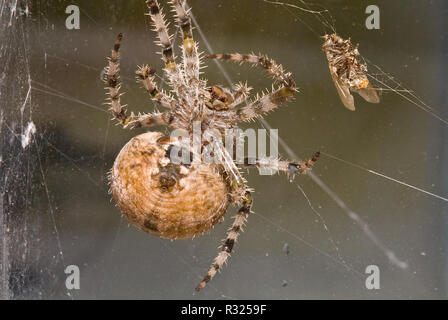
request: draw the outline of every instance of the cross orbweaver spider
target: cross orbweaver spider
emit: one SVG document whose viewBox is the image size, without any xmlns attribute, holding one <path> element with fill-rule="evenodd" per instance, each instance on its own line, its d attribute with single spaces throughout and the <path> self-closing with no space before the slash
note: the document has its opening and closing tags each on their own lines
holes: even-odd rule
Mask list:
<svg viewBox="0 0 448 320">
<path fill-rule="evenodd" d="M 115 161 L 109 177 L 112 195 L 121 211 L 135 226 L 146 232 L 168 239 L 191 238 L 208 230 L 221 220 L 230 204 L 242 206 L 237 213 L 218 254 L 205 277 L 195 290 L 200 291 L 222 267 L 230 255 L 235 242 L 251 211 L 252 194 L 238 168 L 245 167 L 273 167 L 288 174 L 292 180 L 296 173 L 305 174 L 319 157 L 318 152 L 309 160 L 301 163 L 276 160 L 256 159 L 246 159 L 239 165 L 222 146 L 218 150 L 223 156 L 224 161 L 217 163 L 196 162 L 179 164 L 172 161 L 173 149 L 187 148 L 188 152 L 193 153 L 178 137 L 165 137 L 161 132 L 148 132 L 132 138 L 120 152 Z M 166 108 L 166 112 L 128 115 L 120 101 L 119 52 L 122 36 L 118 34 L 105 74 L 105 82 L 108 93 L 108 103 L 115 119 L 128 129 L 162 125 L 185 130 L 192 137 L 194 121 L 200 121 L 200 130 L 216 129 L 223 137 L 227 129 L 236 128 L 238 122 L 251 120 L 260 117 L 291 99 L 296 91 L 296 85 L 290 73 L 286 73 L 281 66 L 266 56 L 250 54 L 214 54 L 206 58 L 228 60 L 258 66 L 266 70 L 279 86 L 274 90 L 239 108 L 237 107 L 246 101 L 250 88 L 242 84 L 236 85 L 233 92 L 220 86 L 207 86 L 206 80 L 200 78 L 201 61 L 197 44 L 193 39 L 190 14 L 184 1 L 174 0 L 170 2 L 175 12 L 182 39 L 182 64 L 176 63 L 170 36 L 160 7 L 156 0 L 147 0 L 146 2 L 160 45 L 166 78 L 176 98 L 157 88 L 153 69 L 146 65 L 139 67 L 136 72 L 137 78 L 155 102 Z"/>
</svg>

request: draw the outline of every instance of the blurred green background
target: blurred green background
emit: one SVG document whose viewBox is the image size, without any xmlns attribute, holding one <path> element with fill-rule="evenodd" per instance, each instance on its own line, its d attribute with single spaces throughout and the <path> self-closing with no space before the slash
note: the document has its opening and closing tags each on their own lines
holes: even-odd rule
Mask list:
<svg viewBox="0 0 448 320">
<path fill-rule="evenodd" d="M 130 138 L 145 130 L 129 131 L 113 125 L 104 105 L 105 93 L 100 78 L 116 34 L 123 31 L 121 74 L 123 79 L 122 100 L 134 111 L 153 111 L 155 106 L 134 80 L 135 66 L 148 63 L 162 75 L 161 62 L 143 1 L 36 1 L 18 2 L 23 10 L 27 5 L 32 15 L 13 19 L 9 40 L 2 43 L 4 52 L 19 50 L 15 64 L 4 73 L 12 84 L 3 93 L 4 126 L 2 132 L 2 191 L 4 224 L 3 265 L 3 295 L 7 298 L 53 298 L 230 299 L 380 299 L 447 298 L 447 210 L 443 201 L 323 155 L 313 170 L 353 211 L 357 212 L 384 243 L 410 266 L 405 270 L 395 267 L 353 221 L 309 177 L 301 176 L 290 184 L 284 175 L 259 176 L 257 170 L 246 173 L 250 186 L 255 189 L 254 211 L 229 263 L 204 291 L 198 294 L 193 290 L 215 256 L 235 208 L 230 209 L 223 222 L 206 235 L 191 240 L 167 241 L 148 235 L 129 225 L 111 201 L 108 192 L 107 173 L 120 149 Z M 215 52 L 259 52 L 269 55 L 293 73 L 300 90 L 294 101 L 265 117 L 293 151 L 304 158 L 319 150 L 441 195 L 447 194 L 446 149 L 448 126 L 392 92 L 383 91 L 380 105 L 369 104 L 356 95 L 357 112 L 346 111 L 339 99 L 331 79 L 319 36 L 330 31 L 312 14 L 255 0 L 189 0 L 195 18 Z M 331 13 L 338 34 L 360 44 L 360 53 L 402 82 L 446 118 L 447 28 L 448 4 L 444 1 L 332 1 L 318 2 Z M 272 86 L 270 79 L 257 69 L 226 63 L 224 67 L 234 81 L 246 81 L 258 91 Z M 19 134 L 25 118 L 31 118 L 38 128 L 33 144 L 24 152 L 12 133 Z M 71 263 L 81 268 L 81 290 L 68 291 L 65 287 L 65 267 Z M 381 273 L 381 290 L 365 289 L 365 268 L 372 264 L 379 266 Z M 79 5 L 81 12 L 81 30 L 67 30 L 65 8 L 70 4 Z M 365 8 L 371 4 L 380 6 L 381 30 L 367 30 Z M 225 77 L 213 62 L 205 61 L 204 77 L 212 84 L 227 84 Z M 32 100 L 20 117 L 20 106 L 27 88 L 26 69 L 31 78 Z M 195 32 L 195 38 L 203 51 L 207 52 L 203 39 Z M 5 9 L 0 17 L 3 23 L 8 23 L 9 11 Z M 303 188 L 317 215 L 297 187 L 297 183 Z M 171 15 L 166 1 L 160 1 L 170 21 Z M 257 121 L 242 127 L 263 128 Z M 3 1 L 6 9 L 11 1 Z"/>
</svg>

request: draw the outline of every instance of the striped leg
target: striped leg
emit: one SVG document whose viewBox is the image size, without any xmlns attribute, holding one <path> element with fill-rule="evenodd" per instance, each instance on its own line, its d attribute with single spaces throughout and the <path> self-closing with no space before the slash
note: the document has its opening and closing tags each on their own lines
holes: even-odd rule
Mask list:
<svg viewBox="0 0 448 320">
<path fill-rule="evenodd" d="M 253 54 L 244 54 L 235 53 L 231 54 L 218 54 L 208 55 L 206 58 L 226 60 L 230 60 L 241 63 L 246 62 L 255 66 L 261 67 L 267 71 L 269 75 L 273 77 L 276 83 L 280 83 L 281 87 L 269 93 L 257 97 L 255 101 L 239 109 L 229 113 L 229 121 L 233 122 L 246 121 L 263 115 L 271 111 L 292 98 L 296 90 L 296 85 L 291 73 L 284 71 L 282 66 L 277 64 L 274 60 L 262 55 L 258 56 Z"/>
<path fill-rule="evenodd" d="M 110 109 L 115 119 L 116 119 L 124 126 L 129 122 L 129 116 L 126 116 L 125 106 L 121 105 L 120 98 L 121 79 L 119 73 L 119 62 L 120 56 L 119 51 L 121 43 L 122 37 L 121 32 L 117 37 L 114 45 L 112 51 L 110 59 L 108 57 L 109 63 L 106 68 L 106 72 L 104 78 L 104 83 L 105 81 L 108 96 L 108 100 L 107 104 L 110 105 Z"/>
<path fill-rule="evenodd" d="M 230 256 L 234 245 L 247 219 L 251 209 L 253 201 L 251 193 L 247 190 L 245 196 L 242 200 L 242 206 L 235 217 L 232 226 L 229 228 L 226 239 L 224 243 L 221 247 L 221 250 L 217 256 L 214 260 L 207 274 L 202 281 L 196 288 L 196 292 L 202 290 L 207 284 L 215 275 L 219 271 Z"/>
<path fill-rule="evenodd" d="M 137 77 L 137 81 L 140 82 L 152 98 L 153 101 L 155 101 L 164 107 L 170 109 L 174 109 L 177 103 L 175 99 L 169 95 L 164 92 L 159 90 L 154 80 L 154 71 L 149 65 L 145 65 L 138 68 L 136 72 Z"/>
<path fill-rule="evenodd" d="M 154 29 L 157 33 L 159 41 L 158 43 L 162 49 L 162 58 L 165 63 L 165 71 L 167 75 L 169 81 L 176 90 L 183 85 L 183 78 L 179 69 L 175 61 L 174 53 L 172 45 L 172 37 L 169 35 L 166 23 L 165 24 L 164 16 L 158 3 L 157 0 L 147 0 L 146 3 L 149 9 L 149 14 L 154 24 L 155 29 Z"/>
<path fill-rule="evenodd" d="M 286 87 L 282 87 L 278 89 L 266 94 L 259 96 L 252 102 L 248 104 L 241 108 L 234 110 L 230 111 L 227 116 L 229 121 L 233 123 L 251 120 L 255 118 L 260 117 L 275 109 L 286 102 L 293 98 L 294 91 Z"/>
<path fill-rule="evenodd" d="M 289 72 L 285 73 L 282 66 L 277 64 L 274 60 L 267 57 L 268 56 L 262 55 L 258 56 L 253 54 L 245 54 L 233 53 L 231 54 L 217 54 L 207 55 L 206 57 L 210 59 L 229 60 L 240 63 L 248 63 L 254 66 L 260 67 L 266 70 L 270 76 L 272 76 L 276 82 L 292 91 L 296 91 L 296 85 L 291 73 Z"/>
<path fill-rule="evenodd" d="M 185 9 L 186 0 L 172 0 L 171 3 L 176 13 L 178 25 L 182 35 L 183 41 L 182 45 L 183 57 L 183 68 L 185 75 L 187 85 L 192 85 L 197 87 L 199 83 L 199 77 L 200 61 L 198 53 L 198 48 L 197 44 L 193 39 L 192 28 L 190 14 L 190 10 Z"/>
<path fill-rule="evenodd" d="M 235 90 L 233 94 L 234 96 L 234 100 L 230 105 L 229 103 L 228 109 L 231 109 L 237 106 L 245 101 L 249 94 L 252 88 L 247 86 L 247 84 L 239 83 L 238 84 L 234 86 L 234 90 Z"/>
<path fill-rule="evenodd" d="M 281 171 L 287 173 L 290 181 L 293 181 L 297 173 L 301 174 L 305 174 L 312 169 L 313 165 L 318 159 L 320 155 L 320 152 L 316 152 L 313 157 L 305 161 L 301 162 L 293 162 L 277 160 L 265 159 L 245 158 L 243 163 L 238 167 L 245 168 L 249 168 L 253 167 L 260 168 L 272 169 L 274 171 Z"/>
<path fill-rule="evenodd" d="M 108 90 L 109 100 L 108 104 L 111 106 L 111 110 L 114 117 L 116 119 L 122 124 L 124 128 L 134 128 L 158 125 L 169 125 L 174 120 L 170 113 L 160 113 L 137 115 L 131 114 L 130 116 L 126 116 L 126 112 L 120 101 L 120 95 L 119 91 L 121 86 L 121 80 L 119 74 L 119 57 L 120 59 L 119 51 L 122 38 L 121 32 L 117 37 L 109 60 L 109 64 L 106 69 L 104 81 Z"/>
<path fill-rule="evenodd" d="M 126 122 L 124 125 L 125 128 L 133 129 L 138 128 L 153 126 L 167 125 L 167 126 L 171 125 L 174 119 L 173 115 L 169 112 L 162 113 L 156 113 L 140 114 L 136 115 L 132 114 L 128 117 Z"/>
</svg>

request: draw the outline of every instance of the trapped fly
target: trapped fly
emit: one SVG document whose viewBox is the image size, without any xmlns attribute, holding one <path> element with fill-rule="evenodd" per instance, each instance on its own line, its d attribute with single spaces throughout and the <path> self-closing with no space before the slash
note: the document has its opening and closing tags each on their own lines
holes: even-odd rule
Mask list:
<svg viewBox="0 0 448 320">
<path fill-rule="evenodd" d="M 326 35 L 322 38 L 325 38 L 322 48 L 326 55 L 328 62 L 331 76 L 341 100 L 346 108 L 353 111 L 355 110 L 354 99 L 350 91 L 357 93 L 367 101 L 371 103 L 379 103 L 380 99 L 376 91 L 368 80 L 366 75 L 367 69 L 367 65 L 359 63 L 358 59 L 359 53 L 357 46 L 353 46 L 350 39 L 345 40 L 336 34 Z"/>
</svg>

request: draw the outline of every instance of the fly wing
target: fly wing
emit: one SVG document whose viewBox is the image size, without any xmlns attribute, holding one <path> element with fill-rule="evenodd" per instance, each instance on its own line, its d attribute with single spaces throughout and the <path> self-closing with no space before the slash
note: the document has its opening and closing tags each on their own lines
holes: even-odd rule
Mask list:
<svg viewBox="0 0 448 320">
<path fill-rule="evenodd" d="M 352 111 L 355 111 L 354 100 L 353 96 L 352 96 L 348 87 L 344 85 L 337 75 L 330 69 L 330 72 L 337 91 L 340 98 L 342 102 L 346 108 Z"/>
<path fill-rule="evenodd" d="M 376 91 L 370 83 L 366 86 L 368 87 L 355 90 L 354 91 L 356 92 L 368 102 L 373 103 L 379 103 L 380 101 L 380 99 Z"/>
</svg>

